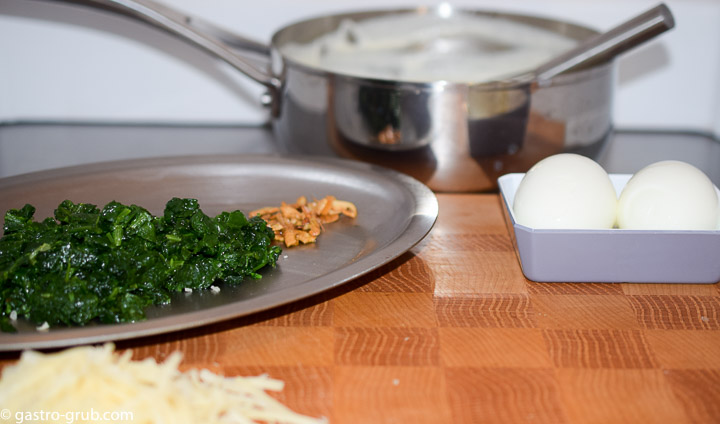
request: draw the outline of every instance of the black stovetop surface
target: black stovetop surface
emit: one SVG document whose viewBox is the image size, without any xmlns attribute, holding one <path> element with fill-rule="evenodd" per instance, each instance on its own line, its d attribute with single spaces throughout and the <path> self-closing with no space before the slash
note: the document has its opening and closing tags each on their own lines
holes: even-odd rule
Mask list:
<svg viewBox="0 0 720 424">
<path fill-rule="evenodd" d="M 276 142 L 270 129 L 262 126 L 149 125 L 145 124 L 133 125 L 67 123 L 16 123 L 0 125 L 0 178 L 47 169 L 105 161 L 153 157 L 219 154 L 285 154 Z M 609 173 L 632 173 L 655 161 L 670 159 L 682 160 L 692 164 L 706 172 L 716 185 L 720 185 L 720 141 L 707 135 L 686 132 L 644 131 L 617 130 L 597 160 Z"/>
</svg>

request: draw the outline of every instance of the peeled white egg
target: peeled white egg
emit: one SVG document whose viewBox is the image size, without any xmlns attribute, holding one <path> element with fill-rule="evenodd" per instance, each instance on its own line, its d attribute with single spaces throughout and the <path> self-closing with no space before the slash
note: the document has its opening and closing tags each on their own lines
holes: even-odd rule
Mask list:
<svg viewBox="0 0 720 424">
<path fill-rule="evenodd" d="M 615 225 L 617 202 L 617 194 L 607 172 L 597 163 L 591 159 L 577 154 L 564 153 L 551 156 L 540 161 L 529 170 L 520 183 L 514 197 L 513 210 L 517 223 L 533 228 L 544 229 L 610 229 Z"/>
<path fill-rule="evenodd" d="M 701 170 L 687 163 L 679 161 L 660 161 L 652 164 L 635 173 L 621 192 L 618 204 L 618 227 L 624 229 L 663 230 L 712 230 L 717 229 L 719 216 L 718 195 L 712 182 Z"/>
</svg>

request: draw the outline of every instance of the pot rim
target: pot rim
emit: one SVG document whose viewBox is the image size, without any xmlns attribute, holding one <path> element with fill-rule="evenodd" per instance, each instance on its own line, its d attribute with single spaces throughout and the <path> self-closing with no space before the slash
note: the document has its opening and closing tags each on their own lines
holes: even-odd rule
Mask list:
<svg viewBox="0 0 720 424">
<path fill-rule="evenodd" d="M 392 15 L 429 14 L 445 19 L 460 14 L 466 14 L 503 19 L 527 24 L 581 41 L 586 38 L 601 33 L 597 30 L 577 23 L 550 17 L 488 9 L 479 9 L 464 7 L 455 7 L 444 4 L 430 6 L 422 6 L 411 8 L 373 9 L 351 11 L 333 14 L 318 15 L 289 23 L 272 34 L 270 46 L 273 73 L 285 82 L 286 68 L 294 68 L 312 75 L 352 81 L 359 84 L 408 90 L 433 91 L 448 88 L 469 87 L 475 90 L 502 90 L 522 87 L 536 83 L 535 79 L 528 81 L 511 81 L 495 80 L 479 82 L 462 82 L 442 80 L 428 81 L 416 81 L 397 79 L 357 76 L 347 73 L 337 72 L 320 67 L 307 64 L 292 58 L 283 52 L 283 47 L 289 43 L 298 41 L 298 34 L 308 28 L 312 29 L 312 36 L 308 39 L 299 41 L 306 43 L 335 30 L 343 20 L 363 20 Z M 570 84 L 577 81 L 592 77 L 598 69 L 604 69 L 613 65 L 616 60 L 612 59 L 591 66 L 558 75 L 550 80 L 552 85 Z"/>
</svg>

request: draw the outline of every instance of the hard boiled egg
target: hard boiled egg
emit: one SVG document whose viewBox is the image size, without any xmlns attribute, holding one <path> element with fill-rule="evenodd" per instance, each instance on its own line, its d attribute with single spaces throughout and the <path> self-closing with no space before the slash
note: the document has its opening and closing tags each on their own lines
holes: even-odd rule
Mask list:
<svg viewBox="0 0 720 424">
<path fill-rule="evenodd" d="M 597 163 L 591 159 L 577 154 L 564 153 L 551 156 L 536 163 L 525 175 L 518 186 L 513 203 L 513 211 L 517 223 L 533 228 L 544 229 L 610 229 L 615 225 L 617 202 L 617 194 L 607 172 Z"/>
<path fill-rule="evenodd" d="M 681 161 L 660 161 L 652 164 L 635 173 L 621 192 L 618 204 L 618 227 L 624 229 L 665 230 L 712 230 L 717 229 L 719 216 L 718 195 L 712 182 L 700 169 Z"/>
</svg>

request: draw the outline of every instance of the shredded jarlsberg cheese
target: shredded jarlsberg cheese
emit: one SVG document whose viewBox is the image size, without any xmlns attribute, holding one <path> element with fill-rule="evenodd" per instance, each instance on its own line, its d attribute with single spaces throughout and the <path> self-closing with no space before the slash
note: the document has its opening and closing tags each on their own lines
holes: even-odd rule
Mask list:
<svg viewBox="0 0 720 424">
<path fill-rule="evenodd" d="M 131 361 L 131 351 L 119 355 L 111 343 L 100 347 L 77 347 L 55 353 L 45 354 L 34 351 L 25 351 L 17 364 L 5 368 L 0 381 L 0 406 L 14 413 L 28 414 L 33 411 L 55 412 L 55 417 L 61 417 L 57 422 L 67 423 L 67 413 L 75 413 L 74 423 L 91 422 L 90 417 L 80 412 L 93 410 L 98 414 L 114 412 L 115 417 L 122 416 L 126 422 L 134 424 L 147 423 L 190 423 L 194 424 L 229 423 L 282 423 L 295 424 L 326 423 L 325 419 L 312 418 L 295 413 L 265 392 L 283 390 L 284 382 L 263 375 L 255 377 L 223 377 L 206 370 L 193 369 L 183 373 L 177 369 L 182 359 L 180 352 L 173 353 L 161 364 L 150 358 L 140 361 Z"/>
</svg>

